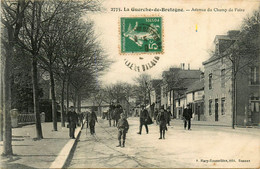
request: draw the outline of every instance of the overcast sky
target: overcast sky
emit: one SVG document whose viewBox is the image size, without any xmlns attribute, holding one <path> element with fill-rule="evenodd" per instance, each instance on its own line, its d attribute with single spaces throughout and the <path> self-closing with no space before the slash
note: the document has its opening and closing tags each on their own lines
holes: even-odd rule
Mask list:
<svg viewBox="0 0 260 169">
<path fill-rule="evenodd" d="M 95 30 L 98 36 L 102 46 L 110 58 L 115 61 L 105 75 L 100 78 L 104 84 L 116 83 L 118 81 L 133 83 L 133 78 L 139 75 L 140 73 L 134 71 L 125 66 L 124 59 L 127 59 L 135 63 L 141 63 L 142 61 L 136 56 L 128 56 L 120 55 L 118 48 L 120 43 L 119 24 L 120 17 L 136 16 L 145 15 L 149 16 L 155 14 L 163 17 L 163 22 L 164 39 L 163 40 L 164 54 L 158 55 L 160 58 L 159 62 L 151 69 L 145 72 L 149 74 L 154 78 L 161 78 L 162 71 L 166 70 L 171 66 L 178 66 L 182 63 L 185 63 L 186 69 L 188 64 L 190 64 L 191 69 L 203 69 L 202 62 L 209 58 L 209 51 L 213 49 L 213 41 L 216 35 L 224 35 L 228 30 L 239 29 L 244 18 L 252 13 L 252 11 L 257 9 L 259 5 L 259 1 L 252 1 L 248 0 L 240 1 L 214 1 L 212 0 L 205 3 L 204 1 L 189 1 L 153 0 L 145 0 L 141 1 L 133 0 L 126 1 L 118 0 L 104 0 L 103 5 L 107 12 L 103 12 L 90 15 L 90 19 L 93 19 L 95 26 Z M 213 12 L 182 12 L 178 13 L 174 12 L 152 12 L 110 12 L 111 8 L 117 8 L 119 7 L 123 10 L 124 7 L 129 8 L 183 8 L 184 10 L 193 8 L 204 9 L 212 8 Z M 234 12 L 214 12 L 214 8 L 217 10 L 233 8 Z M 235 8 L 240 9 L 244 9 L 244 12 L 235 11 Z M 143 57 L 149 59 L 154 56 L 143 55 Z M 196 31 L 196 24 L 198 30 Z"/>
</svg>

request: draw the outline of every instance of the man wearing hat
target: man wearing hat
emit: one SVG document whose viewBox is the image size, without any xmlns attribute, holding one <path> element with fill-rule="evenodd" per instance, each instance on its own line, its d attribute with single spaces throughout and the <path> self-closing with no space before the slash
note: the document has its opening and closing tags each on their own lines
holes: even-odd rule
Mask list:
<svg viewBox="0 0 260 169">
<path fill-rule="evenodd" d="M 98 122 L 94 107 L 92 107 L 92 109 L 91 113 L 90 113 L 88 118 L 89 122 L 91 136 L 92 135 L 96 134 L 95 133 L 95 123 Z"/>
<path fill-rule="evenodd" d="M 118 122 L 117 126 L 118 130 L 118 137 L 119 145 L 116 147 L 125 147 L 126 133 L 128 132 L 129 126 L 128 122 L 126 118 L 126 114 L 122 113 L 121 112 L 120 117 L 121 117 Z M 121 144 L 121 136 L 123 140 L 122 145 Z"/>
<path fill-rule="evenodd" d="M 159 139 L 163 139 L 161 138 L 165 139 L 165 131 L 167 130 L 167 126 L 166 125 L 168 121 L 168 112 L 164 110 L 164 107 L 162 106 L 159 113 L 157 117 L 157 124 L 159 124 L 160 135 Z"/>
<path fill-rule="evenodd" d="M 167 110 L 167 117 L 168 115 L 167 121 L 169 127 L 170 125 L 171 117 L 172 115 L 170 109 L 170 107 L 168 107 Z"/>
<path fill-rule="evenodd" d="M 140 132 L 136 133 L 141 135 L 142 131 L 142 126 L 144 125 L 146 129 L 146 130 L 147 135 L 149 131 L 148 130 L 148 125 L 146 123 L 147 120 L 149 115 L 147 110 L 146 110 L 144 105 L 141 105 L 140 120 L 140 124 L 139 131 Z"/>
<path fill-rule="evenodd" d="M 186 131 L 187 124 L 188 122 L 188 130 L 191 130 L 191 125 L 192 111 L 189 104 L 187 104 L 187 106 L 184 110 L 183 116 L 184 118 L 184 128 Z"/>
<path fill-rule="evenodd" d="M 76 112 L 75 111 L 73 106 L 71 106 L 69 111 L 68 114 L 68 119 L 69 125 L 68 123 L 69 129 L 69 135 L 71 139 L 75 139 L 75 134 L 74 136 L 76 126 L 78 121 L 78 117 Z"/>
</svg>

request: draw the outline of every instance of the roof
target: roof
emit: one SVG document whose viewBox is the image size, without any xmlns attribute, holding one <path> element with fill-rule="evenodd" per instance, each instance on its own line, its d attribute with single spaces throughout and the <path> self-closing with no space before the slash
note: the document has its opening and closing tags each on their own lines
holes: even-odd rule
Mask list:
<svg viewBox="0 0 260 169">
<path fill-rule="evenodd" d="M 201 75 L 202 71 L 198 70 L 185 70 L 178 68 L 173 68 L 175 69 L 170 69 L 170 71 L 165 71 L 163 75 L 166 80 L 166 83 L 168 83 L 169 87 L 170 90 L 176 88 L 174 89 L 181 90 L 181 89 L 183 90 L 187 89 L 190 84 L 191 84 L 195 81 L 199 80 Z"/>
<path fill-rule="evenodd" d="M 207 60 L 201 63 L 204 65 L 214 61 L 220 59 L 220 56 L 218 55 L 213 54 L 215 55 L 212 56 Z"/>
<path fill-rule="evenodd" d="M 188 88 L 186 93 L 194 92 L 197 91 L 205 89 L 204 88 L 204 79 L 200 80 L 198 80 L 191 84 Z"/>
<path fill-rule="evenodd" d="M 225 42 L 223 42 L 219 45 L 219 49 L 218 49 L 220 53 L 222 53 L 230 47 L 233 43 L 233 41 L 237 40 L 238 38 L 237 33 L 239 33 L 239 31 L 237 31 L 233 30 L 228 32 L 228 35 L 216 35 L 214 40 L 214 44 L 215 43 L 220 40 L 229 40 Z M 202 63 L 204 65 L 212 62 L 221 58 L 221 56 L 216 54 L 215 54 L 212 56 L 207 60 Z"/>
<path fill-rule="evenodd" d="M 223 40 L 232 40 L 232 38 L 230 36 L 226 35 L 216 35 L 214 41 L 215 42 L 218 40 L 222 39 Z"/>
<path fill-rule="evenodd" d="M 178 73 L 180 73 L 180 78 L 199 78 L 202 72 L 203 71 L 197 70 L 182 70 Z"/>
<path fill-rule="evenodd" d="M 176 69 L 170 69 L 170 71 L 164 71 L 163 74 L 164 77 L 167 78 L 170 76 L 178 75 L 178 78 L 183 78 L 181 79 L 188 78 L 199 78 L 201 73 L 203 72 L 199 70 L 195 70 L 183 69 L 185 70 L 178 68 L 174 68 Z"/>
</svg>

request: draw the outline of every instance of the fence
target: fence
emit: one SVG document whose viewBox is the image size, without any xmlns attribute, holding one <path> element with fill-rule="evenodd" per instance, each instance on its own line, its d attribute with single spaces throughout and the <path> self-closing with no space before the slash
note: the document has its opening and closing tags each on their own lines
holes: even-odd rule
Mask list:
<svg viewBox="0 0 260 169">
<path fill-rule="evenodd" d="M 26 124 L 35 123 L 35 114 L 19 114 L 18 117 L 18 124 Z M 41 122 L 45 122 L 45 114 L 43 113 L 41 113 Z"/>
</svg>

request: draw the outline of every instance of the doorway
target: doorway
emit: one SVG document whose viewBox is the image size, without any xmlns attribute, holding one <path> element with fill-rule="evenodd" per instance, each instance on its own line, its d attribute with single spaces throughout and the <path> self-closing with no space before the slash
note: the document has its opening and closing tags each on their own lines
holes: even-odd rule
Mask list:
<svg viewBox="0 0 260 169">
<path fill-rule="evenodd" d="M 215 121 L 218 121 L 218 99 L 215 99 Z"/>
</svg>

